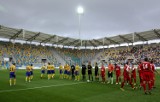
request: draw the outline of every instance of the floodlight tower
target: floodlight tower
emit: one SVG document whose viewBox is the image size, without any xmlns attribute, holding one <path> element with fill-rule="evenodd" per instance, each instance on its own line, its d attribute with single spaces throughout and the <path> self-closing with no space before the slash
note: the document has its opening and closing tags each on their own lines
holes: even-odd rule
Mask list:
<svg viewBox="0 0 160 102">
<path fill-rule="evenodd" d="M 79 19 L 79 27 L 78 28 L 79 38 L 81 45 L 79 46 L 79 50 L 82 45 L 82 41 L 80 36 L 81 34 L 81 15 L 83 15 L 84 11 L 83 7 L 82 6 L 78 6 L 77 11 L 77 12 Z M 80 61 L 79 66 L 82 61 L 82 58 L 80 58 Z"/>
<path fill-rule="evenodd" d="M 79 30 L 78 28 L 79 34 L 79 38 L 81 42 L 81 47 L 82 45 L 82 41 L 80 35 L 81 37 L 81 15 L 83 15 L 84 11 L 83 7 L 82 6 L 78 6 L 77 11 L 79 19 Z"/>
</svg>

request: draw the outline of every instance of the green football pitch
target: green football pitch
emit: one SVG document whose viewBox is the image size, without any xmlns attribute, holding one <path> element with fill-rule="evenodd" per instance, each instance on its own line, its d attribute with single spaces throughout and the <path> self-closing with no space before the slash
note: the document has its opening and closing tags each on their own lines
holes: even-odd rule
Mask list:
<svg viewBox="0 0 160 102">
<path fill-rule="evenodd" d="M 100 84 L 102 83 L 94 82 L 89 82 L 78 81 L 63 79 L 59 79 L 58 71 L 55 77 L 55 79 L 47 80 L 47 77 L 43 78 L 45 79 L 40 79 L 40 70 L 34 70 L 34 76 L 33 80 L 29 83 L 25 83 L 25 70 L 17 70 L 16 74 L 17 78 L 17 84 L 14 86 L 9 86 L 9 71 L 7 70 L 0 70 L 0 102 L 160 102 L 160 76 L 156 75 L 156 88 L 152 90 L 152 94 L 150 95 L 144 95 L 143 90 L 138 89 L 134 90 L 133 91 L 129 85 L 124 87 L 125 91 L 121 91 L 120 89 L 120 85 Z"/>
</svg>

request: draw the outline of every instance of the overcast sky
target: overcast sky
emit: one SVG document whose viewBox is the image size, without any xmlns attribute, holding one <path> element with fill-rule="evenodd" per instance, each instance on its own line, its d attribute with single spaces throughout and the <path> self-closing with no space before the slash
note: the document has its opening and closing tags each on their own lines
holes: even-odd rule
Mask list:
<svg viewBox="0 0 160 102">
<path fill-rule="evenodd" d="M 76 8 L 80 5 L 84 7 L 84 13 L 81 19 L 81 39 L 87 39 L 100 38 L 106 36 L 112 36 L 120 34 L 128 34 L 128 33 L 144 31 L 153 29 L 160 28 L 160 0 L 0 0 L 0 24 L 8 27 L 21 28 L 33 31 L 42 32 L 50 34 L 54 34 L 62 36 L 75 38 L 79 38 L 78 33 L 78 15 L 76 12 Z"/>
</svg>

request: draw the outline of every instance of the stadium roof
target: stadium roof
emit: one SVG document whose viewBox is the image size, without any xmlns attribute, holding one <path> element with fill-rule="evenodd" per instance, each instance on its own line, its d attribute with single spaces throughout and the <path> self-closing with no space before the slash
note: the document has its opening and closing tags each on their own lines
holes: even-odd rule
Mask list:
<svg viewBox="0 0 160 102">
<path fill-rule="evenodd" d="M 155 29 L 147 31 L 141 32 L 136 32 L 128 34 L 123 34 L 111 37 L 106 37 L 98 39 L 86 40 L 81 41 L 80 39 L 76 39 L 72 38 L 59 36 L 55 34 L 47 34 L 40 32 L 36 32 L 20 29 L 13 28 L 7 27 L 0 25 L 0 38 L 6 38 L 10 40 L 21 40 L 31 42 L 37 42 L 43 44 L 49 43 L 50 44 L 56 45 L 71 46 L 78 47 L 82 45 L 83 46 L 91 46 L 95 47 L 102 46 L 115 45 L 125 43 L 131 43 L 141 41 L 147 41 L 151 40 L 160 39 L 160 29 Z"/>
</svg>

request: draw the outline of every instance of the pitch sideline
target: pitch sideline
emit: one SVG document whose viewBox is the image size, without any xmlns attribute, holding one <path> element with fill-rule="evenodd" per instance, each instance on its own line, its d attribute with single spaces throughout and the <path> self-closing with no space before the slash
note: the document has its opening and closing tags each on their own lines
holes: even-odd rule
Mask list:
<svg viewBox="0 0 160 102">
<path fill-rule="evenodd" d="M 0 90 L 0 93 L 6 92 L 10 92 L 21 91 L 29 90 L 38 89 L 51 87 L 62 86 L 77 85 L 75 84 L 87 83 L 85 82 L 78 82 L 78 83 L 64 84 L 51 85 L 47 86 L 36 87 L 30 88 L 21 89 L 9 90 Z"/>
</svg>

